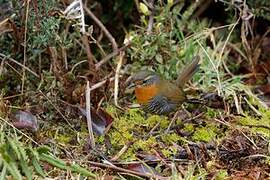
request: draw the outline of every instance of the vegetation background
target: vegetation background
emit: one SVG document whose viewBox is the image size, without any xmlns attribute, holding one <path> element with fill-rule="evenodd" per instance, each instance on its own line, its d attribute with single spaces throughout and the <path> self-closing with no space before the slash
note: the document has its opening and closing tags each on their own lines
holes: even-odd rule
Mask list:
<svg viewBox="0 0 270 180">
<path fill-rule="evenodd" d="M 270 61 L 270 0 L 194 0 L 190 1 L 184 0 L 112 0 L 86 1 L 74 0 L 28 0 L 20 1 L 0 0 L 0 171 L 0 179 L 38 179 L 42 178 L 69 179 L 87 178 L 92 179 L 142 179 L 146 178 L 159 179 L 269 179 L 270 167 L 270 110 L 270 81 L 269 77 Z M 190 97 L 207 100 L 208 106 L 184 103 L 178 113 L 178 118 L 170 130 L 166 130 L 173 118 L 147 114 L 136 108 L 131 108 L 130 104 L 135 102 L 132 94 L 126 92 L 124 82 L 131 74 L 141 69 L 152 69 L 167 79 L 174 80 L 183 67 L 195 56 L 201 56 L 201 68 L 185 88 Z"/>
</svg>

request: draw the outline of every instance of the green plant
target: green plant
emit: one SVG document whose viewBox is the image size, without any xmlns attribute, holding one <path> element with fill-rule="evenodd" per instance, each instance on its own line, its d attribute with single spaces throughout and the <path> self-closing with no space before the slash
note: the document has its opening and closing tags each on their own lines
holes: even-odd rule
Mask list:
<svg viewBox="0 0 270 180">
<path fill-rule="evenodd" d="M 16 137 L 12 139 L 10 135 L 9 136 L 5 135 L 2 131 L 0 134 L 0 167 L 1 171 L 0 175 L 0 179 L 5 179 L 6 176 L 11 175 L 15 179 L 21 180 L 25 177 L 30 180 L 34 178 L 34 176 L 38 176 L 43 178 L 49 176 L 44 170 L 42 164 L 47 163 L 54 167 L 59 168 L 65 170 L 69 170 L 74 173 L 78 173 L 84 176 L 96 177 L 95 175 L 86 169 L 74 163 L 70 164 L 53 156 L 49 154 L 50 149 L 47 147 L 32 148 L 31 146 L 25 147 L 25 145 L 19 141 Z"/>
</svg>

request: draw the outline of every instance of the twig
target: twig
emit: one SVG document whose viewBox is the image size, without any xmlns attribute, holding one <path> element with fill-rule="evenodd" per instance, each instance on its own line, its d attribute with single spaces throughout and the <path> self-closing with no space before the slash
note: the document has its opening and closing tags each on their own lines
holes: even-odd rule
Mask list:
<svg viewBox="0 0 270 180">
<path fill-rule="evenodd" d="M 123 155 L 134 142 L 130 142 L 126 144 L 125 144 L 119 152 L 109 160 L 113 161 L 117 161 L 120 157 L 122 155 Z"/>
<path fill-rule="evenodd" d="M 158 176 L 145 173 L 141 173 L 139 172 L 126 169 L 119 167 L 106 164 L 102 163 L 95 162 L 91 161 L 87 161 L 89 164 L 100 167 L 108 168 L 123 172 L 130 174 L 137 175 L 137 176 L 149 178 L 160 179 L 166 178 L 167 177 L 162 177 Z"/>
<path fill-rule="evenodd" d="M 38 78 L 40 78 L 39 75 L 24 65 L 12 58 L 5 55 L 1 53 L 0 54 L 1 57 L 10 61 L 20 66 L 24 69 L 28 71 Z"/>
<path fill-rule="evenodd" d="M 97 83 L 92 86 L 91 85 L 90 91 L 91 91 L 100 87 L 104 85 L 108 80 L 104 80 L 102 81 Z M 113 77 L 109 79 L 110 82 L 114 80 L 116 78 L 114 77 Z"/>
<path fill-rule="evenodd" d="M 89 64 L 89 68 L 91 69 L 95 68 L 95 63 L 94 65 L 93 57 L 90 46 L 88 42 L 88 36 L 85 34 L 83 34 L 82 39 L 82 41 L 85 47 L 85 52 L 86 50 L 87 57 Z"/>
<path fill-rule="evenodd" d="M 115 106 L 118 106 L 118 100 L 119 84 L 119 80 L 120 70 L 122 65 L 123 59 L 125 53 L 122 51 L 121 50 L 119 57 L 118 56 L 119 60 L 117 64 L 115 75 L 114 91 L 114 102 Z"/>
<path fill-rule="evenodd" d="M 246 97 L 244 97 L 244 99 L 249 106 L 257 115 L 262 116 L 261 112 L 260 112 L 248 101 Z"/>
<path fill-rule="evenodd" d="M 149 132 L 144 138 L 144 140 L 145 140 L 152 136 L 154 132 L 160 125 L 160 120 Z"/>
<path fill-rule="evenodd" d="M 205 11 L 210 5 L 213 1 L 209 0 L 205 0 L 203 1 L 199 1 L 201 2 L 197 11 L 195 12 L 194 13 L 191 18 L 193 19 L 198 18 L 204 11 L 205 13 Z"/>
<path fill-rule="evenodd" d="M 26 45 L 27 41 L 27 30 L 28 20 L 29 8 L 29 4 L 30 0 L 27 0 L 26 3 L 27 3 L 26 5 L 25 20 L 24 38 L 24 46 L 23 59 L 24 57 L 23 62 L 22 77 L 22 83 L 21 92 L 23 95 L 25 80 L 25 76 L 26 76 L 25 72 L 25 68 L 24 68 L 26 64 L 27 56 L 26 57 L 27 43 Z"/>
<path fill-rule="evenodd" d="M 238 25 L 240 18 L 238 18 L 238 20 L 233 24 L 229 33 L 225 41 L 221 51 L 219 55 L 220 55 L 218 59 L 218 63 L 217 68 L 219 67 L 221 60 L 223 54 L 230 38 L 232 33 L 234 30 L 236 26 L 237 25 Z"/>
<path fill-rule="evenodd" d="M 262 125 L 258 124 L 259 125 L 251 124 L 242 124 L 242 126 L 252 127 L 259 128 L 264 128 L 270 130 L 270 126 L 268 125 L 264 125 L 260 124 Z"/>
<path fill-rule="evenodd" d="M 91 99 L 90 92 L 91 92 L 90 88 L 89 81 L 87 81 L 86 90 L 86 111 L 87 123 L 89 134 L 90 142 L 92 149 L 95 149 L 95 141 L 93 133 L 92 125 L 91 112 L 91 101 L 90 97 Z"/>
<path fill-rule="evenodd" d="M 76 130 L 74 129 L 69 121 L 64 115 L 53 103 L 41 90 L 39 92 L 44 96 L 53 107 L 62 117 L 67 123 L 74 132 Z"/>
<path fill-rule="evenodd" d="M 214 120 L 233 129 L 233 130 L 237 130 L 242 133 L 242 134 L 249 142 L 253 144 L 256 149 L 258 149 L 258 146 L 244 133 L 241 129 L 237 128 L 236 128 L 232 125 L 225 121 L 223 117 L 220 112 L 219 112 L 221 120 L 220 120 L 216 118 L 214 118 Z"/>
<path fill-rule="evenodd" d="M 0 101 L 10 99 L 21 96 L 26 95 L 24 94 L 18 94 L 14 95 L 5 97 L 0 97 Z"/>
<path fill-rule="evenodd" d="M 70 71 L 70 73 L 73 73 L 74 69 L 81 64 L 87 62 L 87 60 L 83 60 L 79 62 L 74 65 Z"/>
<path fill-rule="evenodd" d="M 147 34 L 146 32 L 147 35 L 151 34 L 153 27 L 154 19 L 154 15 L 153 10 L 154 12 L 153 6 L 154 0 L 150 0 L 149 3 L 150 8 L 151 6 L 151 12 L 149 18 L 147 30 Z"/>
<path fill-rule="evenodd" d="M 165 131 L 165 134 L 168 134 L 171 127 L 175 122 L 177 118 L 179 111 L 177 111 L 174 115 L 172 119 L 169 124 L 169 125 Z"/>
<path fill-rule="evenodd" d="M 91 49 L 91 48 L 88 42 L 88 37 L 86 33 L 85 26 L 84 12 L 83 10 L 84 4 L 83 6 L 82 0 L 79 0 L 80 4 L 80 11 L 82 16 L 81 19 L 82 26 L 81 30 L 83 34 L 82 39 L 83 44 L 84 44 L 87 55 L 87 58 L 89 62 L 89 68 L 92 69 L 90 68 L 95 68 L 93 59 L 93 55 Z"/>
<path fill-rule="evenodd" d="M 113 52 L 105 57 L 101 60 L 95 65 L 96 67 L 96 69 L 98 69 L 105 63 L 112 58 L 117 55 L 122 51 L 126 49 L 126 48 L 130 46 L 130 43 L 127 43 L 127 44 L 117 50 L 118 51 Z"/>
<path fill-rule="evenodd" d="M 115 53 L 118 49 L 118 46 L 114 38 L 111 34 L 99 19 L 92 13 L 90 9 L 85 6 L 87 5 L 84 5 L 84 9 L 86 12 L 94 21 L 101 29 L 107 37 L 112 44 L 113 50 Z"/>
</svg>

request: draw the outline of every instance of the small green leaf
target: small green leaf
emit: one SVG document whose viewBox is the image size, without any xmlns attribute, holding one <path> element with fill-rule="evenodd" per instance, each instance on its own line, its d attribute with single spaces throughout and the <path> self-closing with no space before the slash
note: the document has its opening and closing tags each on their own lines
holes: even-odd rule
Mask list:
<svg viewBox="0 0 270 180">
<path fill-rule="evenodd" d="M 150 13 L 148 7 L 143 3 L 141 1 L 139 7 L 141 12 L 145 15 L 148 16 Z"/>
<path fill-rule="evenodd" d="M 69 165 L 64 161 L 60 159 L 58 159 L 48 154 L 44 154 L 44 153 L 39 155 L 41 160 L 46 162 L 52 165 L 61 169 L 70 170 L 70 171 L 79 173 L 85 176 L 87 176 L 91 177 L 96 178 L 96 175 L 92 173 L 86 169 L 76 164 Z"/>
<path fill-rule="evenodd" d="M 173 5 L 173 0 L 167 0 L 169 8 L 170 7 Z"/>
<path fill-rule="evenodd" d="M 22 159 L 20 159 L 19 163 L 23 173 L 24 173 L 28 180 L 32 180 L 32 175 L 33 173 L 26 161 Z"/>
<path fill-rule="evenodd" d="M 46 178 L 46 175 L 43 170 L 42 167 L 41 167 L 39 162 L 37 158 L 35 157 L 36 156 L 32 157 L 32 163 L 34 167 L 36 172 L 44 178 L 45 176 Z"/>
<path fill-rule="evenodd" d="M 1 173 L 0 180 L 5 180 L 7 170 L 6 166 L 3 166 L 2 171 L 1 169 Z"/>
<path fill-rule="evenodd" d="M 13 162 L 7 163 L 5 160 L 4 163 L 4 167 L 5 165 L 8 171 L 12 176 L 14 179 L 18 180 L 22 180 L 22 176 L 19 170 L 18 169 L 17 164 L 16 166 L 16 162 L 12 161 Z"/>
</svg>

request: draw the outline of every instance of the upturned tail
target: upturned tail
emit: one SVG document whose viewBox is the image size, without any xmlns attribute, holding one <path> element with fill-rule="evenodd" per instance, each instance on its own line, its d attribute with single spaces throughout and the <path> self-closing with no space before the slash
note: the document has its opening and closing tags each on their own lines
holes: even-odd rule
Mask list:
<svg viewBox="0 0 270 180">
<path fill-rule="evenodd" d="M 177 86 L 183 88 L 183 87 L 187 81 L 189 81 L 192 77 L 199 69 L 200 66 L 199 61 L 200 60 L 199 56 L 195 56 L 190 64 L 185 67 L 179 75 L 176 81 Z"/>
</svg>

